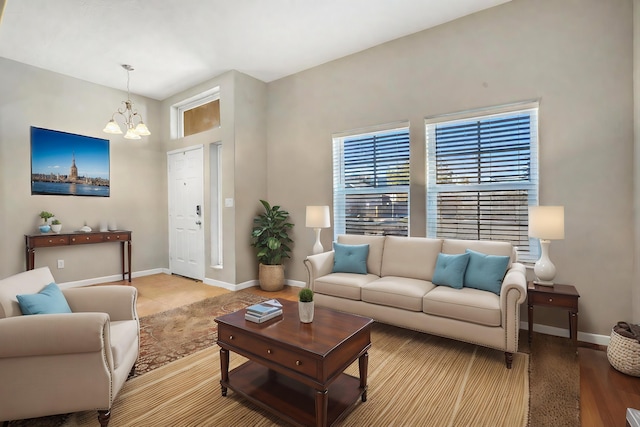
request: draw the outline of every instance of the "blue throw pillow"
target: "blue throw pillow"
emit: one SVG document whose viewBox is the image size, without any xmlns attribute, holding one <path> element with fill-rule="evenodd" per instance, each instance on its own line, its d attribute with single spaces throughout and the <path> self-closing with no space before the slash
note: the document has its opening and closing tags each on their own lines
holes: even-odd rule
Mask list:
<svg viewBox="0 0 640 427">
<path fill-rule="evenodd" d="M 510 260 L 509 256 L 488 255 L 468 249 L 466 251 L 470 256 L 464 280 L 464 286 L 468 287 L 492 292 L 500 296 L 502 282 L 504 277 Z"/>
<path fill-rule="evenodd" d="M 23 315 L 40 314 L 47 314 L 68 313 L 72 312 L 64 296 L 58 286 L 52 282 L 43 289 L 38 294 L 16 295 L 22 313 Z"/>
<path fill-rule="evenodd" d="M 470 257 L 469 253 L 454 255 L 439 253 L 438 255 L 432 282 L 434 284 L 448 286 L 453 288 L 460 289 L 463 287 L 465 273 Z"/>
<path fill-rule="evenodd" d="M 369 250 L 369 244 L 357 245 L 347 245 L 334 242 L 334 263 L 332 272 L 336 273 L 340 272 L 345 273 L 367 274 L 367 261 Z"/>
</svg>

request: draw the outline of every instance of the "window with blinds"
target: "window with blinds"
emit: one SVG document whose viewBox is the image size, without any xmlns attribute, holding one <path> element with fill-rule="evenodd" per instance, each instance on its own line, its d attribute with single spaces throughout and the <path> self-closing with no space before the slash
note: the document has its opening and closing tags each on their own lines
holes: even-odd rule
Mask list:
<svg viewBox="0 0 640 427">
<path fill-rule="evenodd" d="M 528 206 L 538 204 L 537 121 L 537 103 L 531 103 L 515 108 L 503 108 L 498 112 L 475 113 L 472 117 L 438 118 L 428 119 L 426 124 L 427 144 L 427 233 L 429 237 L 509 241 L 518 248 L 519 258 L 523 261 L 535 260 L 538 256 L 538 246 L 532 245 L 528 235 Z"/>
<path fill-rule="evenodd" d="M 386 235 L 408 236 L 409 198 L 409 153 L 410 149 L 408 124 L 404 123 L 402 127 L 354 135 L 333 137 L 334 196 L 334 234 Z"/>
</svg>

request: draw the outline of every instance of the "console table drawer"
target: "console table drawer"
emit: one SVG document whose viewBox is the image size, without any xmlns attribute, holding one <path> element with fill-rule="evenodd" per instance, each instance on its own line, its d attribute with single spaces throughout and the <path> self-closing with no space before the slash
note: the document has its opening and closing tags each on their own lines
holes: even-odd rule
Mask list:
<svg viewBox="0 0 640 427">
<path fill-rule="evenodd" d="M 78 235 L 71 237 L 70 243 L 71 245 L 78 244 L 98 243 L 104 241 L 103 236 L 102 234 L 90 234 L 86 235 Z"/>
<path fill-rule="evenodd" d="M 265 360 L 276 364 L 284 368 L 290 369 L 313 378 L 318 375 L 317 364 L 316 360 L 303 354 L 287 349 L 283 348 L 276 343 L 272 343 L 243 334 L 242 331 L 234 330 L 232 331 L 219 324 L 219 341 L 244 352 L 249 352 Z"/>
<path fill-rule="evenodd" d="M 126 241 L 130 240 L 130 235 L 127 233 L 116 233 L 112 234 L 105 234 L 104 237 L 105 241 Z"/>
<path fill-rule="evenodd" d="M 45 247 L 52 246 L 67 245 L 69 244 L 69 240 L 68 236 L 60 236 L 48 235 L 50 236 L 33 237 L 30 239 L 31 247 Z"/>
</svg>

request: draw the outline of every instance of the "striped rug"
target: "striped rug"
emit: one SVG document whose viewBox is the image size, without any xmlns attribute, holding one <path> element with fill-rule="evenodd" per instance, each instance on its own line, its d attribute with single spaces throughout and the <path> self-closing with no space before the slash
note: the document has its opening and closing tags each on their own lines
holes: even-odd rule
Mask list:
<svg viewBox="0 0 640 427">
<path fill-rule="evenodd" d="M 358 402 L 340 425 L 351 426 L 527 426 L 529 403 L 528 354 L 515 353 L 512 370 L 505 369 L 503 352 L 375 323 L 372 334 L 372 347 L 369 353 L 368 402 Z M 229 391 L 228 397 L 222 397 L 220 391 L 220 368 L 218 346 L 213 346 L 177 360 L 127 382 L 113 405 L 110 427 L 129 426 L 282 426 L 287 424 Z M 96 412 L 90 411 L 75 414 L 67 421 L 67 426 L 97 426 Z M 237 354 L 231 353 L 231 369 L 247 360 Z M 357 362 L 346 370 L 351 375 L 358 376 Z"/>
</svg>

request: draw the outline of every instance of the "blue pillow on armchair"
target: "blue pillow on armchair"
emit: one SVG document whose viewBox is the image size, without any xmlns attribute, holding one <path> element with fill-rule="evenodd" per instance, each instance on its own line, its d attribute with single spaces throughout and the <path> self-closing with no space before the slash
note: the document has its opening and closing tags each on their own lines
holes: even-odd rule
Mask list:
<svg viewBox="0 0 640 427">
<path fill-rule="evenodd" d="M 336 273 L 340 272 L 345 273 L 367 274 L 367 261 L 369 250 L 369 244 L 355 245 L 347 245 L 334 242 L 334 263 L 332 272 Z"/>
<path fill-rule="evenodd" d="M 57 285 L 53 282 L 43 288 L 39 293 L 34 294 L 16 295 L 22 315 L 71 313 L 72 312 L 63 294 Z"/>
</svg>

